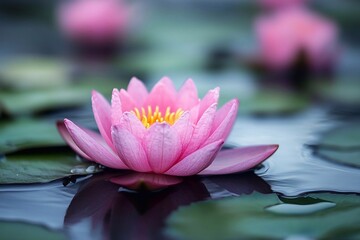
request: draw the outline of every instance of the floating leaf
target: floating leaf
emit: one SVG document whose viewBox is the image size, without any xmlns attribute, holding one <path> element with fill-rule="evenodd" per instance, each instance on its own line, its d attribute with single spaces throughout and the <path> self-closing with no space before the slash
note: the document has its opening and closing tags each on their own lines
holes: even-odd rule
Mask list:
<svg viewBox="0 0 360 240">
<path fill-rule="evenodd" d="M 45 239 L 60 240 L 67 239 L 66 235 L 63 232 L 51 230 L 41 226 L 33 224 L 17 222 L 12 222 L 0 221 L 0 230 L 2 239 L 23 240 L 23 239 L 36 240 Z"/>
<path fill-rule="evenodd" d="M 23 120 L 0 122 L 0 153 L 7 153 L 22 149 L 25 149 L 37 147 L 58 146 L 65 145 L 56 128 L 55 123 L 41 121 L 39 120 L 23 119 Z"/>
<path fill-rule="evenodd" d="M 7 155 L 0 159 L 0 184 L 15 184 L 19 183 L 23 184 L 32 183 L 44 183 L 74 175 L 86 175 L 95 173 L 101 171 L 101 168 L 96 164 L 89 162 L 84 162 L 77 160 L 75 154 L 71 151 L 65 151 L 61 148 L 51 152 L 46 152 L 42 151 L 38 153 L 20 153 Z"/>
<path fill-rule="evenodd" d="M 360 234 L 360 197 L 356 195 L 319 194 L 315 196 L 328 201 L 309 204 L 303 204 L 299 205 L 286 203 L 288 205 L 292 205 L 299 210 L 302 206 L 306 212 L 300 215 L 298 211 L 291 213 L 284 214 L 284 212 L 268 211 L 269 207 L 281 203 L 275 194 L 267 195 L 253 194 L 251 195 L 244 195 L 237 198 L 225 199 L 194 204 L 188 207 L 181 208 L 168 218 L 166 233 L 170 236 L 177 239 L 284 239 L 294 236 L 299 236 L 311 239 L 326 238 L 338 238 L 349 239 L 353 237 L 355 240 Z M 316 210 L 318 211 L 308 211 L 309 206 L 313 206 L 317 204 L 326 204 L 329 205 Z"/>
<path fill-rule="evenodd" d="M 69 80 L 67 73 L 67 67 L 65 63 L 59 60 L 50 58 L 38 57 L 32 57 L 28 56 L 30 57 L 15 58 L 8 61 L 2 64 L 0 71 L 0 86 L 11 89 L 30 89 L 39 88 L 58 87 L 63 85 L 68 84 Z"/>
<path fill-rule="evenodd" d="M 92 79 L 94 80 L 84 81 L 57 88 L 39 89 L 28 91 L 13 92 L 9 91 L 0 91 L 0 112 L 6 112 L 12 115 L 23 115 L 35 113 L 48 110 L 53 110 L 57 108 L 72 107 L 80 106 L 90 102 L 91 96 L 91 91 L 95 89 L 109 97 L 113 88 L 120 88 L 125 84 L 120 81 L 113 81 L 101 79 Z"/>
<path fill-rule="evenodd" d="M 357 167 L 360 167 L 360 125 L 356 124 L 351 124 L 332 130 L 324 135 L 319 142 L 315 149 L 315 153 L 324 158 L 325 159 L 334 161 L 340 163 Z"/>
<path fill-rule="evenodd" d="M 241 108 L 238 110 L 245 113 L 262 114 L 266 115 L 279 114 L 286 114 L 296 112 L 302 110 L 309 105 L 309 101 L 306 97 L 299 95 L 294 95 L 282 92 L 272 92 L 263 92 L 256 95 L 252 98 L 247 100 L 242 101 Z"/>
</svg>

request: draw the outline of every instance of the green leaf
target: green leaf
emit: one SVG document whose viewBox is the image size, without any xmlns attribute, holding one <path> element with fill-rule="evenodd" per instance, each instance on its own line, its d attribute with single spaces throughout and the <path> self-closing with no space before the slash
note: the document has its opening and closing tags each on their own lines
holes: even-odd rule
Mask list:
<svg viewBox="0 0 360 240">
<path fill-rule="evenodd" d="M 356 167 L 360 167 L 360 127 L 357 122 L 353 124 L 349 124 L 345 126 L 340 127 L 329 132 L 323 135 L 315 149 L 315 153 L 321 157 L 327 160 L 335 161 L 335 162 Z"/>
<path fill-rule="evenodd" d="M 65 234 L 63 232 L 51 230 L 41 226 L 33 224 L 17 222 L 12 222 L 0 221 L 0 230 L 2 239 L 23 240 L 25 239 L 30 240 L 46 240 L 44 239 L 60 240 L 67 239 Z"/>
<path fill-rule="evenodd" d="M 188 207 L 181 208 L 170 216 L 167 220 L 167 225 L 166 234 L 177 239 L 283 239 L 294 236 L 300 236 L 312 239 L 333 238 L 340 237 L 344 239 L 355 238 L 360 235 L 360 196 L 354 195 L 317 194 L 312 196 L 320 198 L 326 201 L 319 201 L 312 204 L 300 204 L 282 203 L 275 194 L 267 195 L 253 194 L 235 198 L 216 200 L 194 204 Z M 287 205 L 279 211 L 274 211 L 273 207 L 282 204 Z"/>
<path fill-rule="evenodd" d="M 77 175 L 86 175 L 95 173 L 101 171 L 101 168 L 97 164 L 90 162 L 84 162 L 76 159 L 75 154 L 71 151 L 63 151 L 65 150 L 60 148 L 56 150 L 58 151 L 48 152 L 41 151 L 40 153 L 20 153 L 7 155 L 0 159 L 0 184 L 17 184 L 40 183 L 44 183 L 70 176 Z"/>
<path fill-rule="evenodd" d="M 125 82 L 102 79 L 90 79 L 87 81 L 83 80 L 82 82 L 67 85 L 57 88 L 52 88 L 36 89 L 29 91 L 21 91 L 17 92 L 7 91 L 0 91 L 0 113 L 5 112 L 14 115 L 28 115 L 30 114 L 48 110 L 53 110 L 59 108 L 80 106 L 91 102 L 91 91 L 94 89 L 102 93 L 106 96 L 110 97 L 113 88 L 120 88 L 125 85 Z"/>
<path fill-rule="evenodd" d="M 27 89 L 42 88 L 57 87 L 62 86 L 68 83 L 69 79 L 67 75 L 68 70 L 66 64 L 59 60 L 50 58 L 36 57 L 35 56 L 31 57 L 15 58 L 5 62 L 2 66 L 0 70 L 0 86 L 11 89 Z"/>
<path fill-rule="evenodd" d="M 12 152 L 18 150 L 31 148 L 38 147 L 57 146 L 61 146 L 65 145 L 65 144 L 57 130 L 55 123 L 46 122 L 38 120 L 32 119 L 23 119 L 21 120 L 0 122 L 0 153 L 7 153 Z"/>
<path fill-rule="evenodd" d="M 268 115 L 275 114 L 286 114 L 296 112 L 304 109 L 309 105 L 309 101 L 306 97 L 301 95 L 294 95 L 289 93 L 281 92 L 264 91 L 259 93 L 252 98 L 247 100 L 242 101 L 241 106 L 239 109 L 240 112 L 258 114 L 264 114 Z"/>
</svg>

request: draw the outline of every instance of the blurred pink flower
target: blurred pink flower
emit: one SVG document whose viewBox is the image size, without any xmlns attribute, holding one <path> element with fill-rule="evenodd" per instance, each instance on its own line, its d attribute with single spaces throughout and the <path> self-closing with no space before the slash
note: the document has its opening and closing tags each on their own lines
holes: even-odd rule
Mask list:
<svg viewBox="0 0 360 240">
<path fill-rule="evenodd" d="M 261 61 L 268 67 L 278 69 L 285 69 L 294 64 L 301 53 L 304 53 L 309 65 L 314 69 L 323 68 L 333 63 L 336 58 L 338 50 L 337 29 L 334 23 L 316 14 L 304 9 L 296 8 L 298 9 L 290 9 L 279 11 L 271 15 L 259 18 L 256 22 L 255 28 L 259 45 Z"/>
<path fill-rule="evenodd" d="M 277 9 L 288 7 L 300 6 L 305 4 L 308 1 L 306 0 L 258 0 L 258 1 L 262 6 L 266 8 Z"/>
<path fill-rule="evenodd" d="M 83 41 L 95 43 L 102 43 L 116 40 L 120 36 L 124 33 L 129 13 L 128 9 L 123 4 L 120 0 L 74 0 L 65 2 L 65 4 L 61 5 L 59 11 L 59 22 L 60 26 L 67 36 L 73 39 Z"/>
<path fill-rule="evenodd" d="M 198 174 L 224 174 L 245 171 L 259 164 L 276 151 L 278 145 L 269 145 L 241 148 L 222 151 L 218 154 L 236 119 L 238 108 L 238 100 L 233 99 L 217 110 L 219 94 L 219 87 L 211 90 L 200 100 L 197 93 L 197 88 L 191 79 L 187 80 L 178 92 L 169 78 L 163 77 L 149 93 L 142 82 L 135 78 L 130 81 L 127 90 L 114 89 L 112 94 L 111 105 L 99 92 L 93 91 L 92 98 L 93 112 L 100 134 L 78 126 L 68 119 L 58 124 L 58 129 L 65 140 L 78 154 L 87 159 L 92 160 L 110 168 L 121 169 L 129 169 L 139 172 L 149 172 L 177 176 L 186 176 Z"/>
</svg>

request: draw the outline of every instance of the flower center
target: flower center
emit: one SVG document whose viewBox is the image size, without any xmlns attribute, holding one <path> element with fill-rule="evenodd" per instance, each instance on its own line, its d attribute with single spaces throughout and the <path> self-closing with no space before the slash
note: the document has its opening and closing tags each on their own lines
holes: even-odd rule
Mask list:
<svg viewBox="0 0 360 240">
<path fill-rule="evenodd" d="M 142 123 L 146 128 L 148 128 L 153 124 L 156 122 L 160 123 L 165 122 L 171 125 L 173 125 L 181 116 L 184 112 L 181 108 L 177 109 L 176 112 L 172 112 L 169 106 L 166 109 L 165 114 L 161 113 L 158 106 L 155 107 L 155 111 L 153 111 L 152 107 L 148 105 L 147 109 L 146 109 L 142 107 L 139 111 L 138 107 L 133 109 L 135 110 L 131 111 Z"/>
</svg>

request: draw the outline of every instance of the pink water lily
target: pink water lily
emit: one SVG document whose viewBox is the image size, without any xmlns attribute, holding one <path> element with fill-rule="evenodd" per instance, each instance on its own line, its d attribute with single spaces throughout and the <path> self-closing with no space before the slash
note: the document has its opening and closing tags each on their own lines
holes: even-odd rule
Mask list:
<svg viewBox="0 0 360 240">
<path fill-rule="evenodd" d="M 68 1 L 61 5 L 59 11 L 59 25 L 67 36 L 75 40 L 96 43 L 102 43 L 115 40 L 124 33 L 129 15 L 129 9 L 125 7 L 121 0 L 71 0 L 73 1 Z"/>
<path fill-rule="evenodd" d="M 260 17 L 256 22 L 255 28 L 259 45 L 259 55 L 265 65 L 274 69 L 286 69 L 295 62 L 301 53 L 304 53 L 309 65 L 315 70 L 330 67 L 336 59 L 338 52 L 337 28 L 334 23 L 308 10 L 301 8 L 296 8 L 292 9 L 288 9 L 276 12 L 276 13 Z"/>
<path fill-rule="evenodd" d="M 257 165 L 274 153 L 277 149 L 278 145 L 268 145 L 238 148 L 219 152 L 235 121 L 238 109 L 238 99 L 233 99 L 217 110 L 219 94 L 219 88 L 212 89 L 200 101 L 194 82 L 190 79 L 185 82 L 178 92 L 169 78 L 163 77 L 149 92 L 140 80 L 132 78 L 127 89 L 113 89 L 111 104 L 98 92 L 92 91 L 92 105 L 94 115 L 100 134 L 81 127 L 66 119 L 58 124 L 59 131 L 66 142 L 82 157 L 96 162 L 110 168 L 121 169 L 128 169 L 140 172 L 144 172 L 178 176 L 225 174 L 245 171 Z"/>
</svg>

